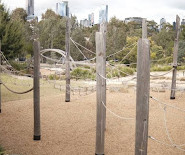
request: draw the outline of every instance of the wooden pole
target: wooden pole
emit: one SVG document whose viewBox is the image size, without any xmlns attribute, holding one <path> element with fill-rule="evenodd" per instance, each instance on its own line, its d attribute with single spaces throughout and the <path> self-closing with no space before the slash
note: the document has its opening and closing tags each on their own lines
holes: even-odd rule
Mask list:
<svg viewBox="0 0 185 155">
<path fill-rule="evenodd" d="M 171 94 L 170 99 L 175 99 L 175 96 L 176 82 L 177 66 L 178 52 L 179 41 L 180 27 L 180 19 L 178 15 L 176 17 L 176 35 L 174 45 L 173 61 L 173 66 L 172 79 L 171 90 Z"/>
<path fill-rule="evenodd" d="M 96 128 L 96 145 L 95 154 L 98 155 L 104 155 L 104 149 L 105 133 L 104 135 L 105 129 L 105 118 L 106 110 L 104 106 L 103 107 L 103 102 L 106 106 L 106 80 L 102 77 L 106 77 L 106 71 L 105 73 L 106 63 L 106 52 L 105 40 L 106 36 L 105 33 L 99 32 L 97 32 L 96 35 L 96 68 L 97 90 L 96 95 L 97 93 L 97 109 Z"/>
<path fill-rule="evenodd" d="M 148 132 L 149 112 L 149 105 L 150 77 L 150 45 L 149 40 L 145 37 L 147 37 L 147 28 L 146 21 L 144 18 L 143 23 L 143 38 L 138 40 L 137 67 L 137 78 L 136 107 L 136 124 L 135 143 L 135 155 L 147 155 Z"/>
<path fill-rule="evenodd" d="M 67 14 L 66 29 L 66 89 L 65 102 L 70 102 L 70 24 L 69 11 L 69 7 L 67 7 Z"/>
<path fill-rule="evenodd" d="M 103 38 L 103 42 L 104 48 L 103 46 L 105 54 L 106 52 L 106 40 L 107 26 L 107 22 L 102 22 L 104 23 L 100 23 L 100 32 L 104 34 L 105 36 Z M 106 59 L 105 61 L 105 66 L 103 66 L 103 73 L 105 74 L 104 78 L 106 75 Z M 106 130 L 106 110 L 105 108 L 105 113 L 104 118 L 105 116 L 104 120 L 105 126 L 105 132 Z M 106 107 L 106 91 L 102 94 L 103 96 L 104 99 L 105 97 L 105 102 L 104 103 Z M 106 88 L 106 79 L 105 81 L 105 90 Z"/>
<path fill-rule="evenodd" d="M 1 109 L 2 111 L 1 106 L 2 106 L 1 101 L 2 100 L 1 97 L 1 80 L 0 83 L 0 114 L 2 112 Z M 2 65 L 2 54 L 0 53 L 0 65 Z M 1 50 L 1 39 L 0 41 L 0 52 L 3 52 Z M 0 80 L 1 78 L 1 71 L 2 71 L 0 67 Z"/>
<path fill-rule="evenodd" d="M 34 138 L 32 139 L 36 140 L 40 140 L 41 139 L 40 122 L 40 42 L 36 41 L 35 40 L 33 44 L 34 52 Z"/>
</svg>

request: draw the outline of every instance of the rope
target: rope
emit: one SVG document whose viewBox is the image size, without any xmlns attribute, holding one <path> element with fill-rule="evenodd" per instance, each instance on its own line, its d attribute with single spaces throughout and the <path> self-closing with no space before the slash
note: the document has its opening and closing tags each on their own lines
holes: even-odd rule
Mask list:
<svg viewBox="0 0 185 155">
<path fill-rule="evenodd" d="M 18 92 L 14 91 L 9 88 L 3 83 L 2 82 L 1 80 L 1 84 L 8 90 L 13 93 L 18 94 L 25 94 L 32 91 L 33 89 L 33 87 L 30 89 L 26 91 L 22 92 Z"/>
<path fill-rule="evenodd" d="M 159 103 L 164 105 L 175 109 L 180 111 L 185 112 L 185 110 L 182 109 L 175 106 L 170 105 L 158 100 L 159 99 L 153 98 L 155 97 L 150 96 L 150 98 L 158 102 Z"/>
<path fill-rule="evenodd" d="M 181 148 L 181 147 L 185 145 L 185 144 L 178 145 L 174 143 L 170 135 L 167 125 L 166 112 L 166 103 L 164 108 L 163 108 L 160 103 L 161 102 L 158 102 L 159 106 L 164 113 L 164 118 L 163 116 L 164 120 L 164 125 L 166 133 L 167 136 L 171 144 L 171 146 L 178 148 L 180 150 L 184 150 L 185 152 L 185 150 Z M 178 109 L 179 111 L 179 108 Z"/>
<path fill-rule="evenodd" d="M 118 118 L 125 120 L 136 120 L 133 118 L 122 117 L 116 114 L 106 107 L 103 101 L 102 102 L 102 103 L 105 109 L 107 109 L 110 113 Z"/>
<path fill-rule="evenodd" d="M 78 45 L 85 49 L 91 53 L 92 53 L 96 55 L 96 53 L 88 49 L 75 41 L 71 38 L 70 37 L 71 41 L 72 41 L 76 43 Z"/>
<path fill-rule="evenodd" d="M 132 52 L 135 47 L 136 47 L 137 43 L 135 43 L 134 47 L 131 49 L 129 53 L 127 53 L 127 55 L 123 57 L 123 59 L 119 62 L 121 62 L 126 59 L 127 56 Z"/>
<path fill-rule="evenodd" d="M 127 47 L 124 47 L 120 50 L 112 54 L 111 54 L 105 58 L 108 58 L 121 52 L 126 48 L 128 48 L 134 45 L 135 45 L 134 48 L 136 45 L 138 43 L 133 43 L 133 44 Z M 129 53 L 127 55 L 131 53 L 129 51 Z"/>
<path fill-rule="evenodd" d="M 61 58 L 60 60 L 53 59 L 43 55 L 44 54 L 40 54 L 41 56 L 47 59 L 57 63 L 60 62 Z"/>
<path fill-rule="evenodd" d="M 155 77 L 160 77 L 166 75 L 174 70 L 173 67 L 171 70 L 163 74 L 159 75 L 154 75 L 150 74 L 150 76 Z"/>
<path fill-rule="evenodd" d="M 155 141 L 160 144 L 171 147 L 176 148 L 180 150 L 185 152 L 185 149 L 180 148 L 179 146 L 175 145 L 168 144 L 157 139 L 151 136 L 148 136 L 149 139 L 150 137 L 150 139 Z"/>
<path fill-rule="evenodd" d="M 71 39 L 72 42 L 79 51 L 84 57 L 87 61 L 88 59 L 79 48 L 73 40 Z"/>
</svg>

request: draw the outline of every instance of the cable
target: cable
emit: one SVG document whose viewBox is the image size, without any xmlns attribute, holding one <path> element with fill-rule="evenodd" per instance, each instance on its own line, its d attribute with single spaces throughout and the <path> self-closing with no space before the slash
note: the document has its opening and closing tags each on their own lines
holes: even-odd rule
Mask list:
<svg viewBox="0 0 185 155">
<path fill-rule="evenodd" d="M 33 89 L 33 87 L 30 89 L 23 92 L 18 92 L 14 91 L 9 88 L 3 83 L 2 82 L 1 80 L 1 84 L 8 90 L 13 93 L 18 94 L 25 94 L 32 91 Z"/>
<path fill-rule="evenodd" d="M 71 39 L 72 42 L 79 51 L 84 57 L 84 58 L 88 60 L 88 59 L 79 48 L 73 40 Z"/>
<path fill-rule="evenodd" d="M 102 103 L 105 109 L 107 109 L 110 113 L 118 118 L 125 120 L 135 120 L 135 118 L 132 118 L 122 117 L 116 114 L 106 107 L 103 101 L 102 102 Z"/>
<path fill-rule="evenodd" d="M 150 76 L 155 77 L 160 77 L 166 75 L 174 70 L 174 68 L 171 69 L 171 70 L 163 74 L 159 75 L 154 75 L 150 74 Z"/>
<path fill-rule="evenodd" d="M 155 97 L 150 96 L 150 98 L 158 102 L 159 103 L 172 108 L 176 109 L 180 111 L 185 112 L 185 110 L 182 109 L 174 106 L 170 105 L 158 100 L 159 99 L 153 98 Z"/>
<path fill-rule="evenodd" d="M 128 48 L 134 45 L 135 45 L 134 48 L 137 44 L 138 43 L 133 43 L 133 44 L 127 47 L 124 47 L 120 50 L 114 53 L 107 56 L 106 58 L 108 58 L 121 52 L 126 48 Z M 131 53 L 129 51 L 129 53 L 127 55 Z M 122 59 L 122 61 L 123 61 L 123 60 Z"/>
<path fill-rule="evenodd" d="M 92 51 L 81 45 L 75 41 L 71 38 L 70 37 L 71 41 L 72 41 L 76 43 L 78 45 L 85 49 L 91 53 L 95 54 L 96 56 L 96 53 Z"/>
</svg>

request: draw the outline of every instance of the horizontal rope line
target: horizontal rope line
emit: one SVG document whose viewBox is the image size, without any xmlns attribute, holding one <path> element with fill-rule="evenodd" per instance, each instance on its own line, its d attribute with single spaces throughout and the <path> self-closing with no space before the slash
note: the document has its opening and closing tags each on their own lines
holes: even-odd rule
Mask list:
<svg viewBox="0 0 185 155">
<path fill-rule="evenodd" d="M 129 118 L 120 116 L 116 114 L 106 107 L 103 101 L 102 102 L 102 103 L 105 109 L 107 109 L 110 113 L 118 118 L 125 120 L 135 120 L 135 118 Z"/>
<path fill-rule="evenodd" d="M 13 93 L 18 94 L 25 94 L 31 92 L 33 89 L 33 87 L 30 89 L 26 91 L 22 92 L 18 92 L 14 91 L 9 88 L 3 83 L 1 82 L 2 85 L 8 90 Z"/>
</svg>

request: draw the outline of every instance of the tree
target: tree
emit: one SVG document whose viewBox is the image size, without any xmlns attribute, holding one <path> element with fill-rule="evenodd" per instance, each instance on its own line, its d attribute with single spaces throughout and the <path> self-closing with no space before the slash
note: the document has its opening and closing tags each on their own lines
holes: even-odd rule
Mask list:
<svg viewBox="0 0 185 155">
<path fill-rule="evenodd" d="M 13 57 L 18 57 L 19 53 L 20 55 L 23 49 L 24 44 L 22 43 L 24 43 L 23 38 L 24 40 L 23 34 L 20 28 L 21 23 L 19 21 L 15 21 L 13 22 L 9 22 L 6 27 L 5 31 L 5 35 L 3 37 L 2 41 L 3 47 L 3 51 L 6 57 L 10 59 L 15 58 Z"/>
<path fill-rule="evenodd" d="M 55 14 L 55 12 L 49 9 L 42 15 L 42 20 L 40 21 L 38 25 L 39 31 L 39 36 L 41 44 L 41 45 L 44 49 L 49 48 L 56 48 L 65 50 L 65 34 L 66 20 L 65 18 L 61 18 L 59 15 Z"/>
<path fill-rule="evenodd" d="M 155 34 L 152 36 L 152 40 L 156 42 L 155 43 L 159 46 L 162 46 L 163 50 L 164 50 L 163 55 L 163 57 L 167 57 L 172 55 L 173 51 L 174 41 L 175 38 L 174 31 L 171 29 L 166 30 L 164 27 L 159 33 Z"/>
<path fill-rule="evenodd" d="M 185 41 L 181 40 L 180 42 L 179 40 L 179 44 L 178 57 L 178 62 L 181 63 L 185 63 Z"/>
<path fill-rule="evenodd" d="M 83 29 L 78 28 L 74 30 L 73 31 L 71 35 L 71 38 L 75 41 L 79 43 L 80 45 L 85 46 L 85 40 L 86 42 L 85 37 L 85 36 L 82 30 Z M 72 58 L 77 61 L 84 60 L 84 56 L 82 55 L 74 44 L 75 43 L 71 42 L 70 50 Z M 85 56 L 89 58 L 89 56 L 88 56 L 83 48 L 79 47 L 79 48 Z"/>
<path fill-rule="evenodd" d="M 2 5 L 0 1 L 0 40 L 2 40 L 2 38 L 5 34 L 6 26 L 8 23 L 10 19 L 9 13 L 8 12 L 4 6 L 3 3 Z"/>
<path fill-rule="evenodd" d="M 124 47 L 126 43 L 126 38 L 127 36 L 126 31 L 127 33 L 127 28 L 126 24 L 121 21 L 117 19 L 115 18 L 117 17 L 113 17 L 108 24 L 107 33 L 107 55 L 113 54 L 114 53 L 120 50 Z"/>
<path fill-rule="evenodd" d="M 11 18 L 11 20 L 16 21 L 24 22 L 25 24 L 26 20 L 27 15 L 26 10 L 25 10 L 22 8 L 16 8 L 16 9 L 12 11 Z"/>
<path fill-rule="evenodd" d="M 53 17 L 59 19 L 60 17 L 60 16 L 56 14 L 53 10 L 49 9 L 48 8 L 44 14 L 42 14 L 42 20 L 53 18 Z"/>
</svg>

